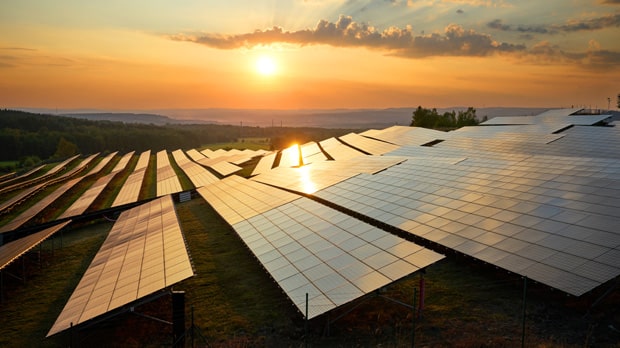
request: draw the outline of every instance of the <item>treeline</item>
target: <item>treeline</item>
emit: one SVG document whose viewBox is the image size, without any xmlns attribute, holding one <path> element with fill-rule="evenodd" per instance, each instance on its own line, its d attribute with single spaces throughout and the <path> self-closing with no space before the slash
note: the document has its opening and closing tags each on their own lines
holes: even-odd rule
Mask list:
<svg viewBox="0 0 620 348">
<path fill-rule="evenodd" d="M 477 126 L 480 122 L 476 116 L 476 111 L 473 107 L 469 107 L 466 111 L 457 111 L 446 112 L 440 115 L 435 108 L 431 109 L 422 108 L 420 105 L 413 113 L 411 126 L 435 129 L 453 129 L 468 126 Z M 486 121 L 486 115 L 482 121 Z"/>
<path fill-rule="evenodd" d="M 49 158 L 66 156 L 73 152 L 84 154 L 102 153 L 118 151 L 125 153 L 131 151 L 141 152 L 149 149 L 153 151 L 198 148 L 208 144 L 234 142 L 241 138 L 252 138 L 261 137 L 271 139 L 273 148 L 278 149 L 287 144 L 296 141 L 322 140 L 334 136 L 345 134 L 348 130 L 339 130 L 316 128 L 268 128 L 205 124 L 187 125 L 156 125 L 101 121 L 93 121 L 68 117 L 36 114 L 12 110 L 0 110 L 0 161 L 22 161 L 27 158 L 44 160 Z"/>
</svg>

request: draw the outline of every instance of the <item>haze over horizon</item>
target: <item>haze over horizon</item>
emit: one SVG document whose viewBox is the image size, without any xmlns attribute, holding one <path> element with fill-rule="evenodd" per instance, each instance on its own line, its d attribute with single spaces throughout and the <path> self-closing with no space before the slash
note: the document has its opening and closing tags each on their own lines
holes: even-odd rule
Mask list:
<svg viewBox="0 0 620 348">
<path fill-rule="evenodd" d="M 29 108 L 113 110 L 202 109 L 216 108 L 285 110 L 290 109 L 375 109 L 423 106 L 441 108 L 459 105 L 478 107 L 530 107 L 551 108 L 576 106 L 607 109 L 615 106 L 620 87 L 620 0 L 532 1 L 494 0 L 347 0 L 235 1 L 226 3 L 194 0 L 172 3 L 165 1 L 125 1 L 87 2 L 72 0 L 25 0 L 0 4 L 0 108 Z"/>
</svg>

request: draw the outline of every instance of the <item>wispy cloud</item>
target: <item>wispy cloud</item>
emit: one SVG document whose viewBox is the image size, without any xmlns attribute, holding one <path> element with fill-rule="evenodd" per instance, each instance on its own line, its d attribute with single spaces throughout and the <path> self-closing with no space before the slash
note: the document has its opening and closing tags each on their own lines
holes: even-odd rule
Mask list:
<svg viewBox="0 0 620 348">
<path fill-rule="evenodd" d="M 392 27 L 381 31 L 374 27 L 364 23 L 355 22 L 350 16 L 341 15 L 336 22 L 322 20 L 312 29 L 293 31 L 286 31 L 279 27 L 242 34 L 232 35 L 213 34 L 189 35 L 184 34 L 171 36 L 174 40 L 193 42 L 220 49 L 229 49 L 248 48 L 278 44 L 292 44 L 301 46 L 314 45 L 328 45 L 336 47 L 360 47 L 385 50 L 390 54 L 407 57 L 448 56 L 484 56 L 499 52 L 524 50 L 524 46 L 494 41 L 490 35 L 482 33 L 453 24 L 446 27 L 443 33 L 436 33 L 415 36 L 410 25 L 404 28 Z"/>
<path fill-rule="evenodd" d="M 607 28 L 620 27 L 620 14 L 608 14 L 610 15 L 587 19 L 576 19 L 570 20 L 563 24 L 538 25 L 534 26 L 516 25 L 505 24 L 500 18 L 487 23 L 487 27 L 498 30 L 505 31 L 513 31 L 525 33 L 550 34 L 567 33 L 581 31 L 590 31 L 599 30 Z"/>
</svg>

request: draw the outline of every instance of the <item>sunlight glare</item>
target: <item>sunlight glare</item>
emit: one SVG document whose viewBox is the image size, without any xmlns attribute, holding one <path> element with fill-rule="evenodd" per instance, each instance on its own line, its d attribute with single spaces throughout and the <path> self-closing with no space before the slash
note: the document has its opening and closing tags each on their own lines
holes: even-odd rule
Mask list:
<svg viewBox="0 0 620 348">
<path fill-rule="evenodd" d="M 266 76 L 270 76 L 275 74 L 277 69 L 276 68 L 276 64 L 273 58 L 272 58 L 268 56 L 260 56 L 256 62 L 256 71 L 261 75 Z"/>
<path fill-rule="evenodd" d="M 307 165 L 302 167 L 301 166 L 298 170 L 300 171 L 300 179 L 303 193 L 310 194 L 315 193 L 318 189 L 316 184 L 313 179 L 311 166 Z"/>
</svg>

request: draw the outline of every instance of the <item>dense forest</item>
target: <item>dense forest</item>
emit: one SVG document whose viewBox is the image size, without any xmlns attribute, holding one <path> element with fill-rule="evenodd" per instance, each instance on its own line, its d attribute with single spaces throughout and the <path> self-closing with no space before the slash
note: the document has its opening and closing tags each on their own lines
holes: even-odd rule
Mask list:
<svg viewBox="0 0 620 348">
<path fill-rule="evenodd" d="M 422 108 L 420 105 L 414 112 L 413 112 L 411 126 L 445 130 L 454 129 L 466 126 L 477 126 L 480 122 L 476 116 L 476 108 L 470 107 L 465 111 L 458 111 L 444 112 L 443 114 L 439 114 L 435 108 L 431 109 Z M 482 120 L 482 122 L 487 121 L 486 115 Z"/>
<path fill-rule="evenodd" d="M 46 159 L 69 156 L 75 153 L 88 154 L 118 151 L 125 153 L 131 151 L 144 151 L 149 149 L 153 151 L 197 148 L 210 144 L 235 142 L 242 138 L 269 138 L 272 149 L 280 149 L 289 145 L 295 141 L 300 143 L 323 140 L 330 137 L 346 134 L 350 130 L 315 128 L 285 128 L 271 127 L 267 128 L 204 124 L 190 125 L 159 125 L 87 120 L 60 116 L 37 114 L 5 109 L 0 111 L 0 161 L 21 161 L 19 167 L 25 167 Z"/>
</svg>

